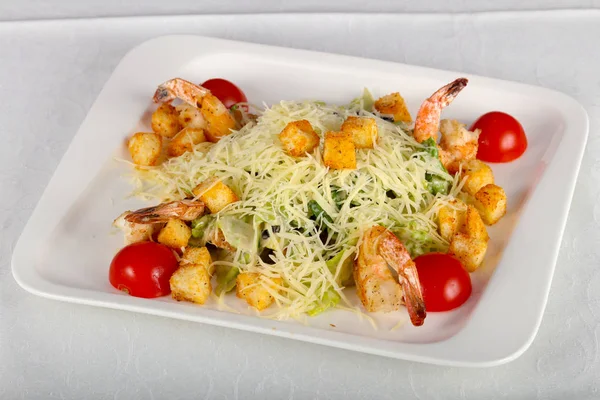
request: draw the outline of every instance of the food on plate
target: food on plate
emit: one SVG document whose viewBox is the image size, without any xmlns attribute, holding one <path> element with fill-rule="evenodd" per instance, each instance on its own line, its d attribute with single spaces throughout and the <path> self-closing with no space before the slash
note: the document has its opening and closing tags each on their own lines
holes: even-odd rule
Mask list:
<svg viewBox="0 0 600 400">
<path fill-rule="evenodd" d="M 421 284 L 423 289 L 423 297 L 427 311 L 436 312 L 449 311 L 458 307 L 465 303 L 472 293 L 472 286 L 469 274 L 457 259 L 447 254 L 441 253 L 428 253 L 415 258 L 414 262 L 416 266 Z"/>
<path fill-rule="evenodd" d="M 201 86 L 207 89 L 222 102 L 224 106 L 230 109 L 234 105 L 242 103 L 247 103 L 247 98 L 243 91 L 236 85 L 234 83 L 224 79 L 214 78 L 215 79 L 210 79 L 202 83 Z"/>
<path fill-rule="evenodd" d="M 515 118 L 506 113 L 498 111 L 493 111 L 483 115 L 472 125 L 471 130 L 478 130 L 481 132 L 478 140 L 478 147 L 477 158 L 483 161 L 499 163 L 512 161 L 518 158 L 526 151 L 528 144 L 526 135 L 522 126 Z"/>
<path fill-rule="evenodd" d="M 156 133 L 150 132 L 138 132 L 131 137 L 128 141 L 128 148 L 133 162 L 138 165 L 143 166 L 152 166 L 157 164 L 161 155 L 162 149 L 162 137 Z"/>
<path fill-rule="evenodd" d="M 372 148 L 377 141 L 378 130 L 376 122 L 374 118 L 348 116 L 340 128 L 342 132 L 351 134 L 354 144 L 357 149 Z"/>
<path fill-rule="evenodd" d="M 192 190 L 192 195 L 199 197 L 199 198 L 212 214 L 216 214 L 228 205 L 235 202 L 239 201 L 238 196 L 226 185 L 217 177 L 212 177 L 202 182 Z"/>
<path fill-rule="evenodd" d="M 162 203 L 156 206 L 148 207 L 137 210 L 133 212 L 129 212 L 123 217 L 127 222 L 139 224 L 153 224 L 163 222 L 167 222 L 173 218 L 177 218 L 186 221 L 192 221 L 199 217 L 204 211 L 205 205 L 202 201 L 184 199 Z"/>
<path fill-rule="evenodd" d="M 401 95 L 397 92 L 384 96 L 380 98 L 374 102 L 374 108 L 380 113 L 386 115 L 391 115 L 394 122 L 401 122 L 410 123 L 412 122 L 412 118 L 407 108 L 405 101 Z"/>
<path fill-rule="evenodd" d="M 405 304 L 413 325 L 418 326 L 423 324 L 426 316 L 426 312 L 420 282 L 415 264 L 406 248 L 398 238 L 389 230 L 381 226 L 375 226 L 365 232 L 362 239 L 354 269 L 354 277 L 358 294 L 367 311 L 383 311 L 387 312 L 397 310 L 401 304 Z M 393 276 L 392 271 L 396 273 L 398 277 Z"/>
<path fill-rule="evenodd" d="M 211 279 L 214 269 L 209 251 L 206 247 L 187 247 L 184 252 L 179 262 L 179 268 L 174 272 L 169 281 L 171 290 L 171 294 L 174 299 L 180 301 L 187 301 L 203 305 L 210 296 L 212 290 Z"/>
<path fill-rule="evenodd" d="M 248 305 L 259 311 L 263 310 L 270 306 L 275 300 L 274 294 L 276 295 L 282 282 L 280 278 L 269 278 L 259 273 L 252 273 L 248 272 L 237 275 L 236 282 L 236 296 L 246 301 Z"/>
<path fill-rule="evenodd" d="M 178 267 L 177 259 L 171 250 L 167 246 L 150 241 L 140 241 L 126 246 L 115 255 L 110 266 L 109 279 L 112 286 L 135 297 L 152 298 L 168 295 L 171 291 L 169 280 Z"/>
<path fill-rule="evenodd" d="M 320 137 L 313 129 L 309 121 L 305 120 L 299 120 L 288 123 L 279 134 L 279 139 L 285 152 L 290 155 L 296 157 L 300 157 L 312 152 L 320 143 Z"/>
<path fill-rule="evenodd" d="M 194 146 L 200 143 L 208 141 L 202 128 L 190 127 L 186 127 L 177 133 L 168 144 L 167 153 L 169 157 L 176 157 L 180 156 L 186 152 L 192 151 Z"/>
<path fill-rule="evenodd" d="M 351 133 L 341 132 L 326 132 L 323 147 L 323 162 L 325 166 L 334 169 L 356 169 L 356 148 L 354 142 L 353 136 Z"/>
<path fill-rule="evenodd" d="M 420 143 L 430 139 L 436 139 L 440 128 L 441 113 L 444 108 L 450 105 L 455 98 L 466 86 L 468 81 L 464 78 L 460 78 L 444 86 L 435 92 L 422 103 L 417 114 L 413 134 L 415 139 Z"/>
<path fill-rule="evenodd" d="M 171 105 L 166 103 L 159 106 L 156 111 L 152 115 L 152 120 L 151 122 L 152 130 L 157 134 L 167 138 L 171 138 L 177 134 L 180 130 L 182 128 L 177 110 Z"/>
<path fill-rule="evenodd" d="M 178 119 L 180 123 L 183 128 L 198 128 L 203 130 L 207 128 L 207 123 L 201 112 L 199 108 L 193 105 L 186 103 L 179 103 L 175 108 L 178 115 Z"/>
<path fill-rule="evenodd" d="M 135 148 L 131 153 L 134 165 L 135 194 L 158 205 L 122 213 L 113 224 L 123 230 L 127 247 L 144 244 L 159 246 L 176 260 L 164 271 L 173 299 L 195 303 L 243 301 L 264 317 L 282 319 L 315 316 L 337 307 L 369 312 L 395 312 L 405 307 L 413 326 L 423 325 L 428 311 L 450 310 L 463 304 L 471 293 L 469 273 L 481 267 L 490 241 L 486 226 L 496 223 L 506 212 L 506 194 L 495 181 L 492 169 L 477 157 L 479 129 L 468 130 L 462 122 L 441 118 L 442 111 L 468 83 L 462 77 L 442 87 L 423 102 L 413 122 L 404 100 L 397 91 L 375 100 L 367 90 L 346 105 L 334 105 L 319 101 L 282 101 L 262 111 L 248 103 L 245 95 L 235 84 L 221 79 L 211 80 L 200 86 L 177 77 L 158 86 L 153 99 L 160 104 L 152 119 L 153 132 L 129 142 L 160 141 L 161 151 L 147 144 Z M 352 290 L 357 293 L 359 301 L 347 296 Z"/>
<path fill-rule="evenodd" d="M 489 166 L 480 160 L 472 159 L 471 160 L 465 161 L 460 164 L 462 168 L 462 173 L 466 178 L 463 190 L 470 195 L 474 195 L 483 187 L 489 184 L 494 184 L 494 179 L 493 172 Z"/>
<path fill-rule="evenodd" d="M 473 273 L 482 264 L 488 245 L 489 237 L 487 231 L 480 215 L 473 206 L 468 205 L 466 211 L 459 216 L 460 222 L 457 227 L 451 238 L 448 253 L 458 259 L 466 270 Z"/>
<path fill-rule="evenodd" d="M 507 201 L 506 194 L 502 188 L 492 183 L 481 188 L 475 195 L 474 204 L 481 216 L 484 222 L 488 225 L 492 225 L 499 221 L 506 213 Z"/>
<path fill-rule="evenodd" d="M 232 129 L 237 127 L 236 121 L 225 105 L 207 89 L 180 78 L 175 78 L 160 85 L 156 91 L 154 97 L 154 101 L 158 103 L 166 103 L 178 98 L 190 105 L 198 107 L 206 123 L 206 128 L 204 132 L 209 141 L 216 142 L 221 138 L 232 133 Z"/>
<path fill-rule="evenodd" d="M 191 228 L 183 221 L 176 218 L 171 218 L 160 231 L 157 238 L 158 242 L 172 248 L 176 249 L 186 247 L 192 234 Z"/>
</svg>

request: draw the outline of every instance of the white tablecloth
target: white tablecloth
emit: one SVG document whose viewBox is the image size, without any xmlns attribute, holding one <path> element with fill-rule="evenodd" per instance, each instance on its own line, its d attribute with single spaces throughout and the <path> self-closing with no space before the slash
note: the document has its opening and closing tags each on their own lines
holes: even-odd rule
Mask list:
<svg viewBox="0 0 600 400">
<path fill-rule="evenodd" d="M 251 15 L 167 17 L 0 23 L 0 87 L 3 100 L 0 110 L 0 348 L 0 398 L 81 398 L 152 399 L 173 398 L 248 399 L 350 399 L 359 398 L 508 399 L 591 399 L 600 397 L 600 270 L 599 266 L 600 168 L 600 56 L 597 42 L 600 37 L 600 11 L 552 11 L 540 13 L 530 12 L 445 15 Z M 456 70 L 540 85 L 563 91 L 581 101 L 590 115 L 591 131 L 547 307 L 540 331 L 529 350 L 515 362 L 487 369 L 448 368 L 393 360 L 234 330 L 131 313 L 51 301 L 28 294 L 15 283 L 10 273 L 10 256 L 16 240 L 61 157 L 90 106 L 117 63 L 131 47 L 147 39 L 167 33 L 191 33 L 271 44 L 335 52 Z M 88 15 L 82 3 L 73 2 L 74 13 L 65 13 L 67 1 L 61 0 L 53 11 L 49 3 L 31 0 L 22 10 L 0 3 L 1 20 Z M 110 16 L 122 4 L 128 14 L 142 7 L 108 0 L 105 13 Z M 170 2 L 152 2 L 148 14 L 166 11 Z M 567 1 L 538 2 L 551 9 L 566 5 Z M 364 12 L 366 2 L 349 1 L 356 10 Z M 212 2 L 208 11 L 223 12 L 221 2 Z M 269 1 L 284 8 L 302 8 L 287 2 Z M 177 13 L 196 6 L 191 0 L 183 7 L 171 9 Z M 518 1 L 508 1 L 509 8 L 524 8 Z M 377 2 L 376 7 L 394 7 L 392 2 Z M 459 2 L 468 10 L 476 2 Z M 427 6 L 415 7 L 411 11 L 427 11 Z M 582 0 L 577 6 L 594 5 Z"/>
</svg>

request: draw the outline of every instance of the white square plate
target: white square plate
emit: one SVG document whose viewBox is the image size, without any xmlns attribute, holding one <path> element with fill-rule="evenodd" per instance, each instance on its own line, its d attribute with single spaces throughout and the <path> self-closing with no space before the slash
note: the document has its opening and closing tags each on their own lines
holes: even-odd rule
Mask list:
<svg viewBox="0 0 600 400">
<path fill-rule="evenodd" d="M 541 88 L 475 76 L 380 61 L 191 36 L 167 36 L 148 41 L 126 55 L 104 87 L 63 158 L 17 244 L 12 261 L 14 278 L 26 289 L 41 296 L 78 303 L 115 308 L 236 328 L 385 356 L 446 365 L 469 366 L 492 366 L 515 359 L 532 343 L 541 321 L 588 132 L 588 118 L 581 105 L 563 94 Z M 260 319 L 237 299 L 232 300 L 238 313 L 220 309 L 214 302 L 203 306 L 176 302 L 168 298 L 149 300 L 127 296 L 112 288 L 108 281 L 108 269 L 112 256 L 122 245 L 122 235 L 110 235 L 112 220 L 124 210 L 145 205 L 127 197 L 132 187 L 121 177 L 130 167 L 113 160 L 115 156 L 125 157 L 125 139 L 137 130 L 149 130 L 148 118 L 153 106 L 151 97 L 157 85 L 175 76 L 199 82 L 211 77 L 223 77 L 239 84 L 253 103 L 273 103 L 283 99 L 318 99 L 342 104 L 359 95 L 366 86 L 377 96 L 400 90 L 414 115 L 421 101 L 442 85 L 464 75 L 471 82 L 443 115 L 469 123 L 487 111 L 500 110 L 510 113 L 523 123 L 530 145 L 525 155 L 513 163 L 492 165 L 498 183 L 506 189 L 509 207 L 506 217 L 490 230 L 491 244 L 483 267 L 472 275 L 474 292 L 467 304 L 450 313 L 429 313 L 424 326 L 415 329 L 409 322 L 393 330 L 399 318 L 407 319 L 404 312 L 372 316 L 378 329 L 352 312 L 337 310 L 309 319 L 309 326 L 293 321 L 276 321 Z"/>
</svg>

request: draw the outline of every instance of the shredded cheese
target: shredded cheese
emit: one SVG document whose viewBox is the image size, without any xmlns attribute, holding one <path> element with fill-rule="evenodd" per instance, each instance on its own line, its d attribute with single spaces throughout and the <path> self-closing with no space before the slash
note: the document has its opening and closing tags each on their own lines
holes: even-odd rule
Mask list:
<svg viewBox="0 0 600 400">
<path fill-rule="evenodd" d="M 407 129 L 389 122 L 359 107 L 341 107 L 315 102 L 284 101 L 266 109 L 258 119 L 216 143 L 201 143 L 180 157 L 172 158 L 157 167 L 137 168 L 134 173 L 135 194 L 145 199 L 174 200 L 188 196 L 197 184 L 211 177 L 218 177 L 240 196 L 241 201 L 229 205 L 219 213 L 216 219 L 228 217 L 254 221 L 255 230 L 278 225 L 280 229 L 271 243 L 273 264 L 264 263 L 259 256 L 259 248 L 249 253 L 238 250 L 233 257 L 233 263 L 243 272 L 260 272 L 266 281 L 261 283 L 275 299 L 278 306 L 263 312 L 261 316 L 277 319 L 300 318 L 323 300 L 327 292 L 333 290 L 342 298 L 339 306 L 367 317 L 343 295 L 343 283 L 338 280 L 344 263 L 339 263 L 333 272 L 325 263 L 341 252 L 348 251 L 352 260 L 363 230 L 377 224 L 387 227 L 399 236 L 413 255 L 431 251 L 446 251 L 448 244 L 437 232 L 436 220 L 439 209 L 457 195 L 463 182 L 440 169 L 439 162 L 428 155 Z M 321 137 L 328 131 L 338 131 L 346 116 L 357 115 L 375 118 L 380 138 L 373 149 L 356 150 L 357 170 L 330 170 L 322 163 L 322 146 L 311 154 L 300 158 L 291 157 L 283 151 L 278 135 L 288 122 L 301 119 L 307 119 Z M 426 173 L 435 173 L 453 184 L 449 195 L 431 194 L 427 187 Z M 331 220 L 310 218 L 309 203 L 315 200 Z M 339 191 L 346 193 L 342 203 L 334 201 L 333 194 Z M 325 225 L 329 240 L 322 240 L 319 235 Z M 276 284 L 272 277 L 282 277 L 282 284 Z M 219 296 L 219 303 L 224 306 L 224 296 Z"/>
</svg>

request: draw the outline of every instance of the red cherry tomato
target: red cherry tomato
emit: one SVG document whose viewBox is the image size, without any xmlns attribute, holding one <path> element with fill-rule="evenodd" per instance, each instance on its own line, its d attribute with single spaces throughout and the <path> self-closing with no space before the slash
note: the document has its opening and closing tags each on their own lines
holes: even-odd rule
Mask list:
<svg viewBox="0 0 600 400">
<path fill-rule="evenodd" d="M 414 261 L 416 265 L 420 282 L 422 287 L 424 300 L 427 311 L 448 311 L 456 308 L 463 304 L 470 297 L 472 290 L 470 276 L 459 261 L 453 257 L 449 255 L 441 253 L 430 253 L 417 257 Z"/>
<path fill-rule="evenodd" d="M 520 157 L 525 151 L 528 144 L 526 136 L 522 126 L 515 118 L 508 114 L 497 111 L 483 114 L 472 126 L 470 130 L 480 129 L 481 133 L 478 140 L 479 144 L 477 158 L 483 161 L 492 162 L 510 162 Z"/>
<path fill-rule="evenodd" d="M 241 89 L 233 83 L 227 80 L 218 78 L 210 79 L 200 85 L 211 91 L 212 94 L 216 97 L 228 108 L 232 107 L 234 104 L 242 102 L 247 102 L 247 98 Z"/>
<path fill-rule="evenodd" d="M 150 298 L 164 296 L 170 294 L 170 288 L 169 279 L 178 267 L 178 262 L 171 249 L 161 244 L 153 242 L 138 242 L 125 247 L 116 254 L 111 263 L 109 274 L 109 281 L 115 288 L 136 297 Z"/>
</svg>

